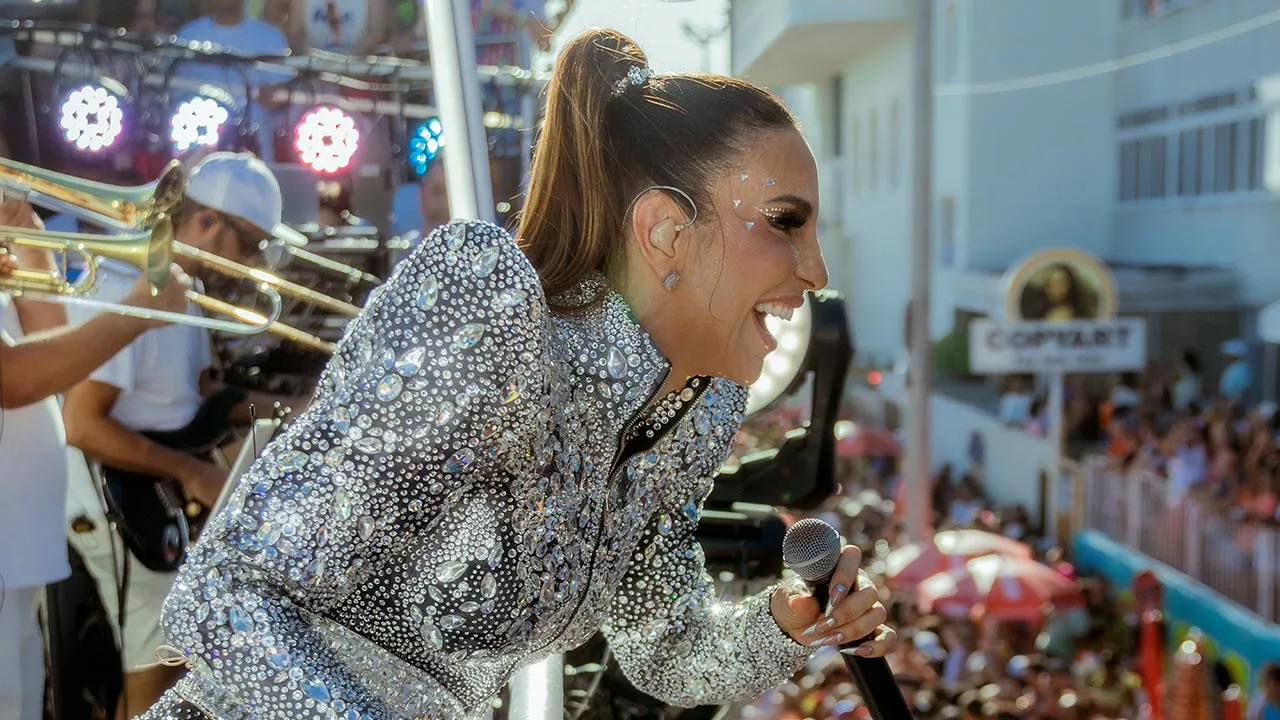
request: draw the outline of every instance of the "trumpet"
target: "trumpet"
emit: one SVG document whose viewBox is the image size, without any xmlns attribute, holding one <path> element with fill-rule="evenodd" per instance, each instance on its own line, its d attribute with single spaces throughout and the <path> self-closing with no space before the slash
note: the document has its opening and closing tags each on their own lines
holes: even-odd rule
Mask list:
<svg viewBox="0 0 1280 720">
<path fill-rule="evenodd" d="M 162 289 L 168 282 L 173 243 L 171 225 L 166 217 L 157 222 L 151 231 L 110 238 L 91 234 L 55 232 L 12 228 L 0 229 L 0 243 L 51 251 L 62 256 L 64 265 L 69 257 L 79 257 L 83 264 L 82 274 L 74 281 L 67 280 L 61 273 L 19 268 L 0 280 L 0 289 L 16 294 L 26 294 L 64 304 L 92 307 L 136 318 L 159 320 L 240 335 L 254 335 L 265 331 L 329 354 L 335 350 L 334 344 L 279 322 L 282 306 L 280 295 L 268 285 L 259 283 L 257 290 L 267 298 L 271 310 L 264 314 L 189 290 L 186 298 L 206 310 L 236 319 L 222 320 L 181 313 L 155 310 L 96 300 L 89 297 L 97 287 L 101 259 L 108 258 L 140 268 L 154 289 Z"/>
<path fill-rule="evenodd" d="M 125 232 L 141 232 L 148 229 L 163 217 L 172 215 L 183 201 L 188 176 L 180 162 L 175 159 L 167 165 L 157 180 L 142 186 L 124 187 L 91 181 L 6 159 L 0 159 L 0 188 L 22 196 L 30 203 L 56 211 L 65 212 L 110 229 Z"/>
</svg>

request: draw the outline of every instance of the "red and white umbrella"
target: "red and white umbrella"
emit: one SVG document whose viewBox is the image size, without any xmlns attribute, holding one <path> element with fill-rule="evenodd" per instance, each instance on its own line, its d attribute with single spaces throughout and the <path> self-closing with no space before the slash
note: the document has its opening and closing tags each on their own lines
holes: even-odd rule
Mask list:
<svg viewBox="0 0 1280 720">
<path fill-rule="evenodd" d="M 1043 617 L 1044 606 L 1057 598 L 1070 597 L 1078 592 L 1071 581 L 1050 567 L 1029 559 L 989 555 L 968 560 L 963 567 L 936 574 L 921 582 L 915 591 L 922 610 L 952 617 L 985 617 L 1003 621 L 1018 620 L 1037 622 Z"/>
<path fill-rule="evenodd" d="M 898 588 L 912 587 L 934 574 L 962 567 L 968 560 L 992 554 L 1027 559 L 1032 557 L 1031 549 L 1023 543 L 997 534 L 979 530 L 964 529 L 943 531 L 936 534 L 932 540 L 911 543 L 895 550 L 886 557 L 886 574 L 891 583 Z"/>
</svg>

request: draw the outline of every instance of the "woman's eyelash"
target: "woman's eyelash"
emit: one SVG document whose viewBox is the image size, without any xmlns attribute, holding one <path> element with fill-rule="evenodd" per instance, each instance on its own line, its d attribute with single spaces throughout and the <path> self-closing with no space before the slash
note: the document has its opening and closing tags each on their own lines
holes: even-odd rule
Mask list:
<svg viewBox="0 0 1280 720">
<path fill-rule="evenodd" d="M 781 230 L 788 231 L 802 228 L 807 221 L 807 218 L 793 211 L 778 209 L 766 209 L 761 211 L 769 220 L 770 224 Z"/>
</svg>

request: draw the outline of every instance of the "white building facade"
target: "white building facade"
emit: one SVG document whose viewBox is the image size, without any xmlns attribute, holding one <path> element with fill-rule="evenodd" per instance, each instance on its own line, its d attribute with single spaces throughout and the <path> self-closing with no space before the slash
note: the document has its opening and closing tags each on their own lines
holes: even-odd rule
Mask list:
<svg viewBox="0 0 1280 720">
<path fill-rule="evenodd" d="M 1184 345 L 1197 344 L 1207 351 L 1229 336 L 1251 336 L 1255 311 L 1280 296 L 1280 3 L 1273 0 L 935 0 L 932 234 L 934 277 L 931 329 L 935 339 L 964 325 L 968 317 L 993 313 L 999 302 L 999 277 L 1011 263 L 1039 249 L 1063 245 L 1087 250 L 1112 263 L 1121 287 L 1121 312 L 1152 317 L 1151 348 L 1167 357 Z M 804 122 L 823 176 L 822 235 L 834 286 L 849 298 L 861 361 L 888 364 L 904 357 L 904 315 L 909 294 L 912 162 L 913 0 L 731 0 L 732 70 L 782 93 Z"/>
</svg>

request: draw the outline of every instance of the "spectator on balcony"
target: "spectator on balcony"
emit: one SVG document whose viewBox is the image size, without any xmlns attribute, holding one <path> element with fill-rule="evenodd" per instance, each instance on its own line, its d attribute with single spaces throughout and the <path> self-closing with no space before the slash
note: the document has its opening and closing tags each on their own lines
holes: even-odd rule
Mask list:
<svg viewBox="0 0 1280 720">
<path fill-rule="evenodd" d="M 245 77 L 240 68 L 209 63 L 184 63 L 175 71 L 178 77 L 215 86 L 224 90 L 245 107 L 245 123 L 259 127 L 246 148 L 267 161 L 274 160 L 273 131 L 284 122 L 281 103 L 276 102 L 271 96 L 276 89 L 289 81 L 291 75 L 255 69 L 248 73 L 248 85 L 261 94 L 257 100 L 252 100 L 246 95 Z M 207 42 L 252 55 L 283 55 L 288 53 L 289 45 L 283 33 L 270 23 L 247 16 L 244 0 L 202 0 L 203 15 L 179 28 L 176 34 L 181 40 Z"/>
<path fill-rule="evenodd" d="M 356 56 L 375 54 L 376 49 L 390 40 L 392 21 L 392 3 L 388 0 L 265 0 L 264 17 L 284 29 L 293 50 L 302 54 L 314 49 Z"/>
<path fill-rule="evenodd" d="M 1114 415 L 1123 409 L 1136 410 L 1140 407 L 1142 398 L 1139 388 L 1140 383 L 1136 373 L 1126 372 L 1121 375 L 1111 390 L 1109 401 Z"/>
<path fill-rule="evenodd" d="M 1006 379 L 1004 392 L 1001 397 L 998 414 L 999 420 L 1006 425 L 1016 427 L 1022 427 L 1031 419 L 1030 410 L 1034 398 L 1027 380 L 1021 376 L 1013 376 Z"/>
<path fill-rule="evenodd" d="M 1209 467 L 1207 443 L 1204 431 L 1196 428 L 1192 421 L 1184 420 L 1177 424 L 1171 432 L 1166 442 L 1166 452 L 1168 475 L 1168 486 L 1167 503 L 1169 507 L 1177 507 L 1193 489 L 1200 486 L 1207 476 Z"/>
<path fill-rule="evenodd" d="M 1209 458 L 1210 462 L 1206 478 L 1213 497 L 1219 500 L 1229 500 L 1234 497 L 1240 485 L 1242 472 L 1241 461 L 1241 445 L 1240 438 L 1232 422 L 1226 417 L 1219 417 L 1209 425 Z"/>
<path fill-rule="evenodd" d="M 1245 401 L 1251 386 L 1251 370 L 1245 358 L 1247 354 L 1247 347 L 1243 340 L 1234 339 L 1222 344 L 1221 350 L 1227 362 L 1227 366 L 1220 377 L 1218 396 L 1232 404 L 1239 404 Z"/>
<path fill-rule="evenodd" d="M 564 0 L 562 9 L 553 16 L 548 14 L 545 0 L 470 0 L 474 26 L 478 40 L 508 37 L 519 40 L 502 42 L 478 42 L 478 63 L 490 65 L 523 65 L 529 61 L 521 51 L 522 41 L 527 41 L 542 52 L 550 51 L 551 41 L 564 19 L 573 8 L 575 0 Z"/>
<path fill-rule="evenodd" d="M 1175 380 L 1172 387 L 1172 395 L 1173 409 L 1179 413 L 1187 412 L 1192 404 L 1199 403 L 1201 392 L 1200 362 L 1198 356 L 1193 350 L 1185 349 L 1181 354 L 1175 370 Z"/>
</svg>

